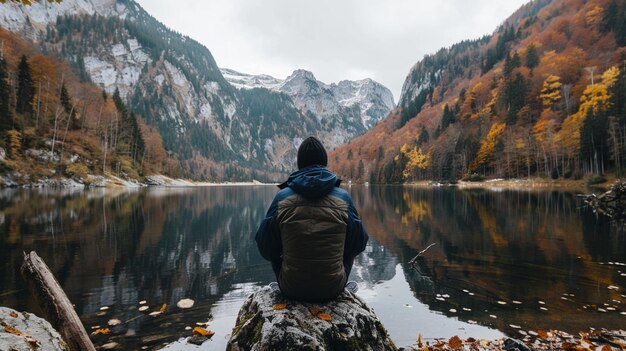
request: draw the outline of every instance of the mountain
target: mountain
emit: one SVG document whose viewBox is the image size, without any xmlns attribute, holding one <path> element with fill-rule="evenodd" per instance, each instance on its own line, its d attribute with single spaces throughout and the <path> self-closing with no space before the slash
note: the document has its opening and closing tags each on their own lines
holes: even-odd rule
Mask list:
<svg viewBox="0 0 626 351">
<path fill-rule="evenodd" d="M 329 158 L 333 167 L 345 178 L 366 182 L 402 182 L 429 179 L 441 180 L 530 177 L 576 178 L 613 172 L 621 176 L 625 165 L 626 144 L 622 136 L 626 131 L 626 3 L 620 0 L 534 0 L 521 7 L 490 35 L 474 40 L 467 40 L 426 56 L 411 68 L 404 83 L 397 107 L 370 131 L 335 150 Z"/>
<path fill-rule="evenodd" d="M 288 95 L 299 110 L 310 113 L 322 122 L 326 146 L 332 149 L 348 141 L 353 137 L 361 134 L 372 127 L 395 107 L 392 92 L 381 84 L 370 79 L 351 81 L 346 80 L 328 85 L 316 79 L 312 72 L 300 69 L 295 71 L 285 79 L 281 80 L 267 75 L 251 75 L 237 72 L 231 69 L 221 69 L 223 76 L 232 85 L 240 89 L 263 88 Z"/>
<path fill-rule="evenodd" d="M 146 123 L 159 131 L 170 156 L 178 160 L 181 173 L 191 178 L 219 180 L 244 180 L 253 177 L 264 179 L 277 179 L 293 169 L 298 143 L 308 135 L 317 135 L 331 148 L 363 133 L 384 115 L 374 101 L 360 101 L 345 107 L 334 100 L 330 101 L 303 96 L 301 100 L 280 90 L 267 89 L 261 85 L 255 89 L 238 89 L 227 82 L 208 49 L 192 39 L 169 29 L 152 17 L 132 0 L 64 0 L 61 4 L 41 2 L 28 6 L 12 3 L 0 4 L 0 26 L 17 33 L 37 44 L 44 53 L 57 55 L 72 63 L 82 80 L 94 82 L 110 95 L 119 90 L 120 96 Z M 332 106 L 332 111 L 304 108 L 307 103 Z M 291 92 L 303 91 L 295 86 L 295 76 L 292 84 L 282 83 Z M 316 90 L 328 91 L 325 85 L 317 84 Z"/>
</svg>

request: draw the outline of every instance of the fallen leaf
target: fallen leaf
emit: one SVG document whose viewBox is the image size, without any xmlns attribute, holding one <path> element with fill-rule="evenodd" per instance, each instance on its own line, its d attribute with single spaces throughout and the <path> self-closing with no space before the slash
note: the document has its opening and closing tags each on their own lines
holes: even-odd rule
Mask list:
<svg viewBox="0 0 626 351">
<path fill-rule="evenodd" d="M 277 303 L 279 304 L 275 304 L 273 307 L 274 310 L 279 310 L 286 309 L 287 305 L 286 303 Z"/>
<path fill-rule="evenodd" d="M 472 338 L 474 337 L 469 337 L 466 341 L 466 342 L 471 343 L 477 342 L 476 341 L 476 339 Z"/>
<path fill-rule="evenodd" d="M 14 311 L 13 310 L 10 314 L 11 317 L 16 318 L 18 317 L 18 314 Z"/>
<path fill-rule="evenodd" d="M 180 299 L 182 300 L 178 301 L 177 306 L 178 307 L 182 309 L 185 309 L 193 307 L 194 303 L 194 300 L 190 299 Z"/>
<path fill-rule="evenodd" d="M 319 313 L 315 316 L 318 316 L 316 317 L 322 320 L 329 321 L 333 320 L 332 319 L 332 316 L 330 314 L 324 313 Z"/>
<path fill-rule="evenodd" d="M 323 311 L 318 308 L 311 307 L 310 309 L 309 307 L 309 312 L 314 316 L 318 316 L 316 315 L 320 313 Z"/>
<path fill-rule="evenodd" d="M 540 329 L 536 331 L 538 332 L 537 333 L 539 337 L 545 340 L 547 340 L 548 336 L 548 335 L 547 331 Z"/>
<path fill-rule="evenodd" d="M 193 330 L 193 334 L 196 335 L 200 336 L 209 337 L 213 336 L 215 333 L 216 332 L 212 331 L 199 327 L 195 327 Z"/>
<path fill-rule="evenodd" d="M 609 346 L 608 345 L 604 345 L 603 347 L 602 345 L 601 351 L 612 351 L 612 348 Z"/>
<path fill-rule="evenodd" d="M 448 342 L 448 346 L 453 349 L 457 350 L 461 349 L 463 345 L 463 341 L 457 336 L 454 336 L 450 338 Z"/>
<path fill-rule="evenodd" d="M 7 325 L 8 326 L 4 326 L 4 330 L 5 332 L 19 336 L 30 336 L 30 335 L 15 328 Z"/>
<path fill-rule="evenodd" d="M 421 334 L 419 334 L 417 342 L 418 347 L 422 347 L 423 345 L 423 338 Z"/>
<path fill-rule="evenodd" d="M 111 332 L 109 328 L 100 328 L 102 329 L 98 329 L 93 332 L 92 331 L 92 335 L 106 335 L 110 333 Z"/>
<path fill-rule="evenodd" d="M 167 308 L 167 304 L 164 303 L 159 310 L 160 313 L 161 311 L 161 313 L 165 312 L 166 308 Z"/>
</svg>

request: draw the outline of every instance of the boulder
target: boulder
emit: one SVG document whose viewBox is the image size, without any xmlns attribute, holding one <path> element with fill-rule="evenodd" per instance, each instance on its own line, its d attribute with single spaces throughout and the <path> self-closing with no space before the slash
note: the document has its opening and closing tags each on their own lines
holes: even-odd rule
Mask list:
<svg viewBox="0 0 626 351">
<path fill-rule="evenodd" d="M 386 330 L 373 311 L 356 295 L 346 290 L 336 300 L 326 303 L 303 303 L 285 299 L 278 290 L 274 290 L 269 287 L 264 287 L 250 296 L 241 307 L 237 320 L 227 347 L 227 351 L 262 350 L 315 350 L 319 351 L 342 350 L 397 350 Z"/>
<path fill-rule="evenodd" d="M 4 307 L 0 307 L 0 350 L 23 351 L 41 350 L 50 351 L 68 351 L 69 349 L 58 332 L 45 320 L 27 312 L 18 312 L 9 308 Z"/>
</svg>

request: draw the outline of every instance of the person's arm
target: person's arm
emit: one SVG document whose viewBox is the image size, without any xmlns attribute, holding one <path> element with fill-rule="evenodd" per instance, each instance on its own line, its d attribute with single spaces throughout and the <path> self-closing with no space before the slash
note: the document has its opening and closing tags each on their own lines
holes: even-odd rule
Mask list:
<svg viewBox="0 0 626 351">
<path fill-rule="evenodd" d="M 348 266 L 348 271 L 351 269 L 354 258 L 364 250 L 368 241 L 369 237 L 366 231 L 355 207 L 351 199 L 348 199 L 348 222 L 344 252 L 344 265 Z"/>
<path fill-rule="evenodd" d="M 276 265 L 280 266 L 282 251 L 282 244 L 278 225 L 277 214 L 278 200 L 276 196 L 273 201 L 268 210 L 266 216 L 261 223 L 255 236 L 255 239 L 260 253 L 264 259 L 271 261 L 273 266 Z"/>
</svg>

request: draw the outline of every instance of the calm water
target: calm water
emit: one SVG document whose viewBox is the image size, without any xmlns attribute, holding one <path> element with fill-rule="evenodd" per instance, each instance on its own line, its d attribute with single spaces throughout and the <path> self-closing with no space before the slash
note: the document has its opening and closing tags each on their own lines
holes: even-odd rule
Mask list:
<svg viewBox="0 0 626 351">
<path fill-rule="evenodd" d="M 373 307 L 399 347 L 411 345 L 421 333 L 427 338 L 459 336 L 495 338 L 504 334 L 520 336 L 512 324 L 527 330 L 556 328 L 573 333 L 590 327 L 625 328 L 626 291 L 626 239 L 626 235 L 583 207 L 575 194 L 559 192 L 501 191 L 412 188 L 397 186 L 353 187 L 351 192 L 371 236 L 366 252 L 357 258 L 351 279 L 359 281 L 359 294 Z M 87 327 L 104 326 L 114 317 L 126 323 L 113 329 L 112 335 L 95 339 L 95 344 L 117 341 L 126 349 L 159 348 L 166 344 L 168 350 L 198 350 L 181 339 L 191 333 L 184 328 L 205 321 L 216 334 L 201 349 L 223 350 L 241 304 L 252 291 L 274 280 L 269 264 L 259 256 L 252 236 L 276 190 L 271 186 L 170 189 L 58 191 L 0 190 L 0 305 L 39 313 L 19 274 L 23 250 L 35 250 L 49 264 Z M 197 301 L 193 309 L 181 310 L 174 306 L 183 297 Z M 155 318 L 145 314 L 158 308 L 167 303 L 165 314 Z M 413 267 L 406 262 L 433 243 Z M 143 299 L 150 308 L 146 313 L 137 311 Z"/>
</svg>

